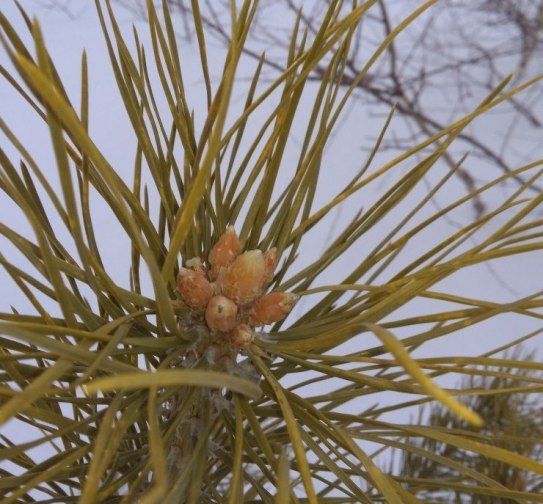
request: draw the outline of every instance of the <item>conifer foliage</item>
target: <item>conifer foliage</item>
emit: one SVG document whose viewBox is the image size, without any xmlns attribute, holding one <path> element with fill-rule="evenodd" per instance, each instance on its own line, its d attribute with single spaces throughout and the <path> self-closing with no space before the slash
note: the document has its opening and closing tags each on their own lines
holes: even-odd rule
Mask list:
<svg viewBox="0 0 543 504">
<path fill-rule="evenodd" d="M 488 435 L 482 418 L 464 396 L 501 394 L 498 388 L 449 389 L 440 377 L 484 373 L 501 367 L 541 369 L 540 363 L 500 358 L 501 347 L 483 355 L 420 357 L 418 351 L 441 337 L 455 338 L 499 315 L 540 320 L 543 300 L 539 291 L 507 303 L 448 292 L 443 281 L 463 270 L 505 258 L 512 262 L 540 254 L 543 247 L 541 209 L 543 194 L 533 190 L 541 176 L 542 159 L 501 175 L 431 212 L 425 211 L 453 174 L 439 172 L 443 155 L 469 125 L 540 79 L 513 86 L 509 77 L 443 130 L 395 156 L 378 156 L 393 110 L 369 153 L 339 191 L 323 203 L 316 197 L 326 177 L 335 171 L 327 148 L 354 91 L 405 26 L 419 21 L 435 0 L 422 2 L 385 37 L 348 88 L 340 86 L 358 24 L 379 2 L 330 0 L 316 32 L 300 31 L 301 12 L 293 21 L 288 57 L 279 76 L 264 80 L 261 60 L 248 84 L 236 78 L 243 47 L 259 6 L 257 0 L 231 1 L 231 38 L 222 69 L 209 68 L 206 35 L 196 0 L 191 3 L 201 69 L 203 108 L 189 102 L 183 51 L 166 1 L 160 8 L 148 1 L 149 46 L 141 43 L 138 31 L 124 33 L 108 0 L 95 2 L 127 124 L 137 140 L 132 181 L 124 180 L 93 139 L 89 124 L 94 112 L 89 82 L 97 78 L 82 55 L 80 104 L 68 95 L 46 44 L 47 34 L 21 9 L 29 32 L 19 33 L 0 10 L 0 41 L 12 64 L 0 74 L 20 94 L 20 107 L 31 107 L 49 130 L 55 165 L 42 164 L 1 118 L 2 146 L 0 150 L 0 189 L 29 223 L 30 234 L 13 226 L 9 215 L 1 215 L 1 263 L 11 283 L 28 301 L 22 309 L 3 302 L 0 318 L 0 422 L 11 427 L 0 439 L 0 493 L 3 502 L 282 503 L 412 503 L 424 501 L 420 486 L 440 485 L 466 495 L 483 495 L 520 502 L 542 502 L 541 491 L 505 485 L 493 475 L 429 448 L 420 439 L 495 461 L 523 474 L 543 475 L 543 462 L 515 450 L 520 442 L 541 443 L 541 438 L 499 443 L 501 432 Z M 94 213 L 97 201 L 109 208 L 118 238 L 129 242 L 126 282 L 103 261 L 104 250 L 118 245 L 103 238 Z M 390 454 L 399 450 L 435 464 L 456 477 L 427 481 L 415 471 L 409 479 L 387 467 Z M 453 229 L 446 222 L 457 209 L 518 178 L 525 180 L 471 221 Z M 338 227 L 320 255 L 309 254 L 307 239 L 314 232 L 327 233 L 331 211 L 352 200 L 365 203 L 346 225 Z M 408 422 L 409 407 L 434 400 L 470 429 Z M 356 261 L 330 285 L 321 278 L 354 249 Z M 304 131 L 294 164 L 290 142 L 294 123 Z M 246 90 L 241 111 L 231 103 L 237 85 Z M 535 385 L 521 380 L 514 393 L 531 394 Z M 448 235 L 428 241 L 428 229 L 449 229 Z M 320 81 L 309 82 L 312 69 L 326 64 Z M 536 335 L 511 334 L 509 346 Z M 407 316 L 403 308 L 413 303 L 424 310 Z M 369 190 L 379 186 L 379 196 L 372 201 Z"/>
</svg>

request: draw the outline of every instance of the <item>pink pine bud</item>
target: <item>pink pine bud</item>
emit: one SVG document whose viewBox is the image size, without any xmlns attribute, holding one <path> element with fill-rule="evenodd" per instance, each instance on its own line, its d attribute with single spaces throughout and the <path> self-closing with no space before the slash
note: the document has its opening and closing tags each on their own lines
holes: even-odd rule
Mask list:
<svg viewBox="0 0 543 504">
<path fill-rule="evenodd" d="M 181 267 L 177 279 L 177 288 L 180 294 L 182 301 L 188 306 L 194 309 L 204 309 L 213 294 L 213 288 L 203 272 L 195 271 Z"/>
<path fill-rule="evenodd" d="M 265 275 L 265 283 L 269 283 L 273 278 L 277 262 L 277 250 L 274 246 L 273 248 L 264 253 Z"/>
<path fill-rule="evenodd" d="M 261 294 L 265 278 L 265 271 L 263 253 L 259 250 L 252 250 L 239 255 L 230 266 L 228 269 L 222 271 L 219 280 L 221 292 L 226 296 L 241 305 L 249 304 Z"/>
<path fill-rule="evenodd" d="M 281 321 L 289 314 L 299 297 L 293 293 L 273 292 L 264 296 L 256 301 L 251 309 L 250 320 L 252 324 L 256 326 L 265 325 Z"/>
<path fill-rule="evenodd" d="M 235 303 L 229 299 L 223 296 L 215 296 L 210 299 L 205 312 L 205 318 L 208 325 L 211 329 L 217 330 L 223 332 L 230 332 L 236 325 L 236 320 L 238 309 Z"/>
<path fill-rule="evenodd" d="M 250 345 L 254 340 L 254 333 L 252 329 L 249 325 L 245 324 L 238 324 L 234 329 L 229 335 L 229 338 L 232 345 L 239 348 L 244 348 Z"/>
<path fill-rule="evenodd" d="M 206 274 L 206 269 L 202 261 L 198 256 L 186 261 L 186 266 L 194 271 L 199 272 Z"/>
<path fill-rule="evenodd" d="M 211 280 L 215 280 L 218 276 L 221 268 L 227 268 L 240 253 L 240 245 L 238 237 L 235 232 L 234 228 L 230 225 L 218 240 L 210 252 L 208 257 L 208 261 L 210 265 L 210 276 Z"/>
</svg>

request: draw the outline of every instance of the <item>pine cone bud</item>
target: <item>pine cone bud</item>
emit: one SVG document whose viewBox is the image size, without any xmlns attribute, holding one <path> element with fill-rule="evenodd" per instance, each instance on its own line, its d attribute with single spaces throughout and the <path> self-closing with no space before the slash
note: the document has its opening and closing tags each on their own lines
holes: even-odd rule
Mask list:
<svg viewBox="0 0 543 504">
<path fill-rule="evenodd" d="M 228 269 L 222 271 L 219 280 L 221 292 L 226 296 L 241 305 L 245 305 L 251 302 L 261 294 L 265 278 L 265 271 L 263 253 L 259 250 L 252 250 L 239 255 L 230 266 Z"/>
<path fill-rule="evenodd" d="M 234 228 L 231 225 L 221 236 L 213 247 L 209 254 L 208 259 L 210 266 L 210 276 L 211 280 L 217 279 L 221 268 L 227 268 L 240 253 L 240 245 L 238 237 L 235 232 Z"/>
<path fill-rule="evenodd" d="M 272 292 L 257 300 L 252 307 L 250 315 L 250 322 L 256 326 L 265 325 L 281 321 L 288 315 L 299 298 L 298 296 L 292 293 L 276 292 Z"/>
<path fill-rule="evenodd" d="M 274 246 L 273 248 L 269 250 L 264 253 L 265 283 L 269 283 L 273 278 L 277 262 L 277 250 Z"/>
<path fill-rule="evenodd" d="M 236 325 L 236 320 L 238 309 L 235 303 L 229 299 L 223 296 L 215 296 L 210 299 L 205 312 L 205 318 L 207 323 L 210 328 L 223 332 L 230 332 Z"/>
<path fill-rule="evenodd" d="M 185 268 L 181 268 L 177 278 L 177 288 L 184 303 L 191 308 L 196 309 L 201 309 L 205 308 L 213 294 L 213 290 L 212 286 L 206 278 L 204 273 L 199 271 L 195 271 Z"/>
<path fill-rule="evenodd" d="M 234 329 L 229 335 L 230 340 L 231 344 L 239 348 L 244 348 L 250 345 L 254 340 L 254 334 L 253 330 L 249 325 L 245 324 L 240 324 L 234 328 Z"/>
<path fill-rule="evenodd" d="M 186 262 L 186 266 L 194 271 L 206 274 L 206 269 L 201 259 L 202 258 L 196 257 L 195 257 L 187 261 Z"/>
</svg>

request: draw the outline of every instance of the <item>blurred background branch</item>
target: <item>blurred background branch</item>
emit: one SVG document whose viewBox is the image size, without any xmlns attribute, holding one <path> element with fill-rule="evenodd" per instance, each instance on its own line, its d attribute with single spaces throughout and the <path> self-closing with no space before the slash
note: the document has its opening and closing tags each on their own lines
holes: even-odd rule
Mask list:
<svg viewBox="0 0 543 504">
<path fill-rule="evenodd" d="M 374 116 L 383 116 L 394 104 L 401 121 L 383 148 L 403 149 L 440 130 L 455 117 L 450 114 L 464 114 L 473 104 L 472 99 L 492 89 L 509 74 L 513 72 L 515 81 L 525 80 L 539 72 L 543 27 L 543 0 L 441 0 L 430 12 L 424 23 L 411 25 L 400 38 L 391 44 L 372 73 L 357 84 L 357 100 Z M 504 127 L 491 138 L 486 131 L 473 130 L 462 133 L 457 144 L 458 149 L 481 161 L 486 166 L 508 173 L 512 167 L 512 155 L 517 163 L 521 153 L 527 160 L 533 152 L 541 147 L 539 131 L 542 124 L 542 87 L 535 87 L 520 97 L 511 99 L 507 111 L 508 117 L 499 120 Z M 270 76 L 284 70 L 293 21 L 300 12 L 300 25 L 310 36 L 315 34 L 317 24 L 328 5 L 329 1 L 308 1 L 301 10 L 301 2 L 293 0 L 262 0 L 245 54 L 258 61 L 265 52 L 264 62 Z M 364 65 L 366 58 L 401 19 L 413 9 L 415 3 L 392 0 L 377 0 L 377 9 L 372 9 L 359 26 L 341 85 L 349 87 Z M 229 41 L 230 0 L 205 0 L 198 3 L 208 35 L 225 47 Z M 168 0 L 171 9 L 178 14 L 180 21 L 177 26 L 178 36 L 187 41 L 194 40 L 191 0 Z M 61 10 L 71 17 L 76 16 L 82 4 L 69 0 L 41 0 L 41 4 Z M 456 171 L 468 191 L 472 191 L 482 171 L 479 164 L 476 169 L 465 166 Z M 145 0 L 115 0 L 136 19 L 145 17 Z M 525 141 L 524 153 L 510 149 L 510 141 L 521 136 Z M 318 81 L 323 78 L 326 60 L 314 69 L 311 79 Z M 478 215 L 484 210 L 484 203 L 476 197 L 473 204 Z M 445 158 L 452 168 L 456 164 L 449 153 Z M 524 181 L 516 176 L 516 182 L 520 184 Z M 532 190 L 541 191 L 536 185 Z"/>
<path fill-rule="evenodd" d="M 536 390 L 534 394 L 516 393 L 515 389 L 526 386 L 530 382 L 541 383 L 542 375 L 531 370 L 505 367 L 495 369 L 484 368 L 485 375 L 473 375 L 462 381 L 462 389 L 469 390 L 501 391 L 497 394 L 479 395 L 466 399 L 466 403 L 486 421 L 483 430 L 473 428 L 439 404 L 432 405 L 428 411 L 421 407 L 418 424 L 427 424 L 443 432 L 455 432 L 470 433 L 476 441 L 478 437 L 492 438 L 494 446 L 510 450 L 534 460 L 543 460 L 543 444 L 533 440 L 543 440 L 543 417 L 541 409 L 541 394 Z M 422 457 L 412 451 L 400 451 L 399 473 L 418 495 L 427 501 L 448 503 L 457 502 L 469 502 L 473 504 L 515 504 L 518 500 L 493 496 L 472 494 L 467 497 L 463 491 L 446 490 L 446 482 L 460 482 L 464 477 L 430 458 Z M 435 441 L 429 437 L 412 441 L 420 448 L 439 455 L 485 475 L 511 490 L 541 494 L 543 490 L 543 476 L 513 468 L 506 463 Z M 529 364 L 533 362 L 533 354 L 523 354 L 517 350 L 507 359 L 523 361 Z M 442 488 L 431 484 L 432 480 L 443 482 Z M 392 473 L 397 462 L 393 460 L 390 469 Z"/>
</svg>

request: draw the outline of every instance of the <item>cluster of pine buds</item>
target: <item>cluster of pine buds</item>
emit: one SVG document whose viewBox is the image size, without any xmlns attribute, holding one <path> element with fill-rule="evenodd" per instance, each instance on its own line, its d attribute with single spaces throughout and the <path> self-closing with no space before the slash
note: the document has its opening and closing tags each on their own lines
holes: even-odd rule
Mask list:
<svg viewBox="0 0 543 504">
<path fill-rule="evenodd" d="M 210 332 L 222 336 L 235 349 L 250 349 L 256 353 L 261 354 L 260 348 L 254 344 L 255 328 L 281 321 L 288 315 L 298 298 L 295 294 L 276 291 L 264 294 L 266 288 L 272 280 L 277 261 L 277 253 L 275 247 L 265 252 L 258 250 L 250 250 L 242 253 L 239 240 L 233 227 L 229 227 L 210 251 L 206 266 L 200 258 L 194 258 L 186 262 L 186 266 L 180 269 L 177 279 L 177 288 L 181 299 L 197 316 L 201 316 Z"/>
</svg>

